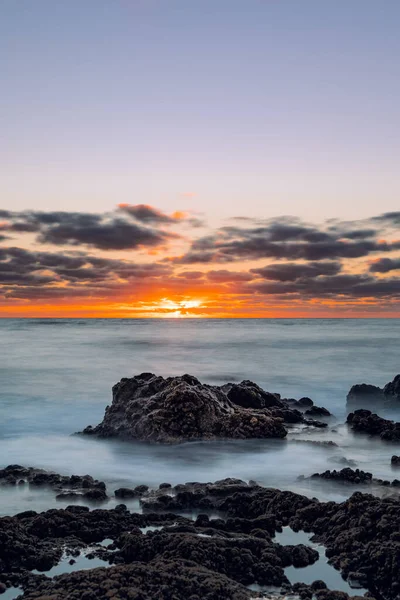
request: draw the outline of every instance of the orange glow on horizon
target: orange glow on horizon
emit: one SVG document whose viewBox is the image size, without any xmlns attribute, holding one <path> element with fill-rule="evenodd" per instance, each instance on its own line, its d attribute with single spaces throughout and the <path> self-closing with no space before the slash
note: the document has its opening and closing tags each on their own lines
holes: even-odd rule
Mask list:
<svg viewBox="0 0 400 600">
<path fill-rule="evenodd" d="M 20 302 L 16 304 L 0 304 L 0 317 L 8 318 L 163 318 L 181 319 L 187 318 L 326 318 L 400 318 L 400 314 L 395 305 L 391 308 L 390 303 L 383 309 L 374 299 L 350 300 L 340 300 L 314 298 L 298 304 L 292 300 L 271 299 L 266 307 L 267 299 L 253 298 L 240 299 L 232 295 L 213 294 L 203 298 L 192 296 L 167 297 L 134 299 L 125 298 L 108 300 L 82 302 L 61 300 L 57 302 L 49 303 L 41 301 Z"/>
</svg>

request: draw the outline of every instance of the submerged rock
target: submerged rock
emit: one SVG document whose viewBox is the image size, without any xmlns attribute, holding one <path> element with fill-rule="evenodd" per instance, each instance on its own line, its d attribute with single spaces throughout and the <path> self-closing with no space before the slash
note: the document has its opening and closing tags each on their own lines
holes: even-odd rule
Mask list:
<svg viewBox="0 0 400 600">
<path fill-rule="evenodd" d="M 400 423 L 385 419 L 370 411 L 363 409 L 359 409 L 348 415 L 347 422 L 349 424 L 353 431 L 364 433 L 374 436 L 379 436 L 382 440 L 400 442 Z"/>
<path fill-rule="evenodd" d="M 304 418 L 301 412 L 293 409 L 276 394 L 267 393 L 251 381 L 244 381 L 239 384 L 227 384 L 221 387 L 202 384 L 199 380 L 190 375 L 165 378 L 149 373 L 144 373 L 129 379 L 125 378 L 113 387 L 113 402 L 106 409 L 103 421 L 95 427 L 88 426 L 82 433 L 106 437 L 118 437 L 123 439 L 172 443 L 188 440 L 239 439 L 254 438 L 284 438 L 287 433 L 284 422 L 303 422 L 314 427 L 326 427 L 325 423 Z"/>
</svg>

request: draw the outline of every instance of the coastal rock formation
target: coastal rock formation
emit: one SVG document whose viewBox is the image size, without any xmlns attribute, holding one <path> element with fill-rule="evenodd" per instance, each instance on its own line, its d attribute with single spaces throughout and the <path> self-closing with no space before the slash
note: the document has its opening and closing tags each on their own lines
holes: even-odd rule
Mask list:
<svg viewBox="0 0 400 600">
<path fill-rule="evenodd" d="M 316 417 L 327 417 L 331 416 L 331 414 L 329 410 L 328 410 L 324 407 L 320 407 L 313 405 L 313 406 L 305 411 L 305 414 L 309 416 Z"/>
<path fill-rule="evenodd" d="M 368 410 L 360 409 L 348 414 L 347 421 L 353 431 L 357 432 L 366 433 L 373 436 L 380 436 L 381 440 L 400 442 L 400 423 L 382 418 Z"/>
<path fill-rule="evenodd" d="M 396 467 L 400 467 L 400 456 L 394 455 L 391 458 L 391 465 Z"/>
<path fill-rule="evenodd" d="M 305 418 L 301 412 L 292 408 L 277 395 L 266 392 L 250 381 L 244 381 L 239 384 L 227 384 L 221 387 L 202 384 L 198 379 L 189 375 L 165 378 L 149 373 L 144 373 L 129 379 L 124 378 L 113 387 L 113 402 L 106 409 L 103 421 L 95 427 L 88 426 L 82 433 L 106 437 L 119 437 L 124 439 L 172 443 L 188 440 L 196 440 L 262 438 L 284 438 L 287 433 L 284 423 L 304 423 L 314 426 L 326 427 L 325 423 Z"/>
<path fill-rule="evenodd" d="M 369 384 L 361 383 L 363 384 L 356 384 L 352 386 L 347 396 L 347 402 L 352 403 L 358 403 L 362 401 L 366 402 L 400 400 L 400 373 L 394 377 L 393 381 L 389 382 L 382 388 Z"/>
<path fill-rule="evenodd" d="M 77 498 L 83 498 L 90 501 L 103 501 L 107 499 L 106 486 L 104 482 L 94 479 L 89 475 L 80 476 L 76 475 L 69 476 L 65 476 L 32 467 L 24 467 L 20 465 L 10 465 L 0 470 L 0 486 L 28 485 L 32 487 L 47 487 L 57 492 L 56 498 L 60 499 Z"/>
<path fill-rule="evenodd" d="M 159 512 L 132 513 L 122 504 L 111 510 L 92 510 L 78 505 L 39 513 L 31 511 L 0 519 L 0 584 L 4 588 L 10 585 L 24 587 L 23 600 L 51 598 L 55 600 L 94 600 L 104 598 L 149 600 L 158 597 L 188 600 L 231 598 L 241 600 L 265 596 L 246 587 L 255 583 L 262 585 L 276 585 L 288 593 L 292 588 L 283 569 L 288 566 L 304 567 L 319 560 L 319 553 L 311 547 L 301 544 L 284 546 L 274 541 L 275 533 L 288 524 L 296 530 L 314 531 L 327 548 L 327 554 L 346 577 L 356 578 L 365 586 L 389 600 L 397 598 L 400 576 L 397 568 L 396 553 L 399 543 L 392 531 L 399 531 L 399 500 L 381 500 L 365 494 L 356 494 L 346 503 L 322 503 L 295 493 L 266 488 L 236 479 L 227 479 L 210 484 L 192 483 L 154 490 L 143 497 L 143 506 L 149 509 L 156 507 Z M 54 578 L 32 573 L 34 569 L 44 573 L 60 561 L 62 556 L 71 563 L 89 548 L 91 556 L 100 558 L 111 566 L 68 573 Z M 318 600 L 348 600 L 347 594 L 328 590 L 325 582 L 317 581 L 309 587 L 299 583 L 292 587 L 303 598 L 310 598 L 314 593 Z M 194 521 L 170 512 L 183 507 L 204 510 Z M 218 511 L 220 518 L 210 518 L 205 510 Z M 143 534 L 141 528 L 152 526 L 157 529 Z M 99 543 L 106 538 L 113 542 L 105 547 Z M 165 498 L 173 499 L 166 504 Z"/>
<path fill-rule="evenodd" d="M 397 478 L 391 481 L 373 477 L 372 473 L 367 472 L 357 469 L 354 470 L 350 468 L 344 468 L 340 471 L 334 470 L 328 470 L 322 473 L 314 473 L 311 477 L 311 479 L 321 479 L 330 480 L 342 483 L 374 485 L 382 486 L 386 487 L 391 486 L 396 488 L 400 487 L 400 482 Z"/>
<path fill-rule="evenodd" d="M 347 402 L 362 401 L 367 400 L 379 400 L 383 399 L 383 389 L 377 386 L 369 384 L 361 383 L 363 384 L 356 384 L 352 386 L 347 395 Z"/>
<path fill-rule="evenodd" d="M 383 389 L 383 393 L 385 397 L 389 398 L 393 398 L 397 400 L 400 400 L 400 374 L 399 374 L 394 377 L 393 381 L 390 382 L 385 385 Z"/>
<path fill-rule="evenodd" d="M 339 471 L 335 470 L 328 470 L 322 473 L 314 473 L 310 478 L 318 478 L 338 481 L 357 484 L 363 483 L 367 484 L 371 483 L 373 477 L 372 473 L 367 472 L 357 469 L 354 470 L 348 467 Z"/>
<path fill-rule="evenodd" d="M 358 491 L 343 503 L 321 502 L 295 493 L 268 488 L 235 479 L 227 479 L 210 484 L 192 483 L 149 491 L 142 499 L 144 514 L 132 513 L 122 504 L 111 510 L 96 510 L 75 506 L 38 513 L 31 511 L 0 519 L 0 582 L 1 586 L 22 585 L 24 590 L 23 600 L 50 598 L 57 600 L 94 600 L 98 598 L 135 599 L 149 600 L 160 596 L 163 590 L 178 600 L 223 599 L 249 600 L 259 595 L 245 587 L 254 583 L 279 586 L 288 593 L 291 589 L 304 598 L 311 598 L 313 593 L 318 600 L 348 600 L 347 594 L 328 590 L 325 582 L 317 581 L 310 586 L 300 584 L 290 585 L 283 570 L 290 565 L 304 566 L 316 562 L 319 553 L 305 545 L 284 546 L 274 541 L 275 533 L 285 526 L 314 533 L 313 541 L 324 544 L 330 563 L 339 570 L 345 579 L 354 580 L 370 591 L 370 598 L 397 600 L 400 594 L 400 501 L 397 497 L 381 499 Z M 31 573 L 34 568 L 44 573 L 64 556 L 78 557 L 80 552 L 90 547 L 92 554 L 114 566 L 65 574 L 52 579 Z M 200 511 L 195 521 L 178 515 L 183 508 Z M 150 525 L 160 528 L 144 534 L 140 529 Z M 105 548 L 98 543 L 107 538 L 113 542 Z M 219 518 L 210 518 L 208 512 L 218 512 Z"/>
</svg>

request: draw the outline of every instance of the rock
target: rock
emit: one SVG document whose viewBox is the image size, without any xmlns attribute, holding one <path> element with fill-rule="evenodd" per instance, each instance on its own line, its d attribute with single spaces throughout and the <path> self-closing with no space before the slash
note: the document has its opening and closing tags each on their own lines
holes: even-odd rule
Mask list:
<svg viewBox="0 0 400 600">
<path fill-rule="evenodd" d="M 87 491 L 83 493 L 83 498 L 87 499 L 88 500 L 98 502 L 102 502 L 108 499 L 107 494 L 102 489 L 98 489 L 94 488 Z"/>
<path fill-rule="evenodd" d="M 310 478 L 319 478 L 332 480 L 356 484 L 370 484 L 373 478 L 372 474 L 358 469 L 354 470 L 348 467 L 338 471 L 334 470 L 332 471 L 328 470 L 322 473 L 314 473 Z"/>
<path fill-rule="evenodd" d="M 308 407 L 306 408 L 312 407 L 314 403 L 313 402 L 309 397 L 301 397 L 297 402 L 298 405 L 304 407 Z"/>
<path fill-rule="evenodd" d="M 372 436 L 379 436 L 382 440 L 400 442 L 400 424 L 393 421 L 382 418 L 368 410 L 360 409 L 348 414 L 347 421 L 353 431 L 357 432 L 366 433 Z"/>
<path fill-rule="evenodd" d="M 394 377 L 393 381 L 386 384 L 383 389 L 383 393 L 385 397 L 391 399 L 400 400 L 400 374 L 399 374 Z"/>
<path fill-rule="evenodd" d="M 315 405 L 305 411 L 305 414 L 311 416 L 315 417 L 324 416 L 331 416 L 331 415 L 330 411 L 323 407 L 319 407 Z"/>
<path fill-rule="evenodd" d="M 263 438 L 284 438 L 287 433 L 282 419 L 302 421 L 303 417 L 298 411 L 294 412 L 287 403 L 279 399 L 277 395 L 266 392 L 252 382 L 244 381 L 239 384 L 227 384 L 221 387 L 201 384 L 194 376 L 186 375 L 164 379 L 148 372 L 129 379 L 125 378 L 113 387 L 113 402 L 106 409 L 103 421 L 95 427 L 87 427 L 83 433 L 105 437 L 118 437 L 122 439 L 172 443 L 188 440 L 195 440 Z M 327 425 L 310 419 L 304 419 L 305 423 L 317 427 L 324 427 Z"/>
<path fill-rule="evenodd" d="M 231 402 L 236 405 L 245 408 L 261 409 L 274 407 L 283 408 L 284 404 L 280 399 L 279 394 L 275 394 L 265 391 L 256 384 L 248 380 L 244 380 L 239 384 L 227 384 L 220 388 L 224 391 Z"/>
<path fill-rule="evenodd" d="M 119 488 L 114 491 L 114 493 L 115 497 L 122 498 L 132 498 L 137 497 L 139 496 L 135 490 L 136 489 L 126 488 Z"/>
<path fill-rule="evenodd" d="M 375 596 L 387 600 L 398 600 L 400 591 L 400 501 L 398 496 L 382 498 L 357 492 L 344 502 L 321 502 L 292 492 L 263 487 L 236 479 L 228 479 L 212 483 L 191 483 L 174 486 L 175 496 L 165 494 L 159 489 L 147 493 L 142 502 L 145 509 L 161 508 L 162 512 L 131 513 L 123 506 L 108 510 L 91 510 L 81 506 L 68 506 L 64 509 L 52 509 L 38 514 L 32 511 L 0 519 L 0 584 L 17 586 L 23 584 L 25 600 L 52 598 L 59 600 L 94 600 L 104 598 L 152 600 L 161 596 L 181 600 L 221 599 L 248 600 L 259 595 L 245 587 L 256 582 L 265 585 L 277 585 L 289 592 L 291 588 L 283 570 L 289 565 L 305 566 L 318 560 L 318 552 L 307 546 L 282 546 L 274 541 L 274 534 L 288 524 L 292 529 L 313 532 L 315 540 L 325 545 L 327 558 L 346 580 L 355 578 Z M 77 571 L 52 578 L 29 574 L 32 569 L 44 570 L 58 563 L 66 547 L 70 556 L 76 556 L 84 549 L 92 556 L 101 557 L 115 566 Z M 346 593 L 329 590 L 319 581 L 311 585 L 296 584 L 291 587 L 303 598 L 315 596 L 319 600 L 348 600 Z M 195 522 L 178 515 L 183 506 L 199 514 Z M 94 545 L 106 538 L 114 540 L 110 549 Z M 143 534 L 140 528 L 160 525 L 162 529 Z M 204 510 L 220 514 L 222 518 L 210 518 Z"/>
<path fill-rule="evenodd" d="M 391 459 L 391 465 L 396 467 L 400 467 L 400 456 L 394 455 L 393 455 Z"/>
<path fill-rule="evenodd" d="M 367 400 L 383 400 L 383 389 L 373 385 L 363 383 L 353 385 L 347 395 L 347 402 L 351 402 Z"/>
<path fill-rule="evenodd" d="M 400 400 L 400 373 L 394 377 L 394 379 L 385 385 L 383 389 L 379 387 L 365 383 L 353 385 L 347 396 L 347 401 L 351 403 L 363 401 L 370 402 L 386 400 L 390 401 L 393 400 Z"/>
<path fill-rule="evenodd" d="M 33 487 L 47 487 L 57 492 L 56 499 L 63 499 L 77 497 L 83 497 L 89 500 L 103 501 L 107 499 L 106 486 L 104 482 L 94 479 L 90 475 L 77 476 L 79 475 L 66 476 L 32 467 L 25 467 L 18 465 L 10 465 L 5 468 L 0 470 L 0 485 L 23 485 L 27 483 Z"/>
</svg>

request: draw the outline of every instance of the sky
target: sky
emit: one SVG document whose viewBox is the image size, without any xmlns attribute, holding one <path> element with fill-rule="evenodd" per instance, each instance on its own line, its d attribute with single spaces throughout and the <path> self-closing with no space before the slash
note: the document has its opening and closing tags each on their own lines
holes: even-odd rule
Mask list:
<svg viewBox="0 0 400 600">
<path fill-rule="evenodd" d="M 400 149 L 400 3 L 396 0 L 200 0 L 71 0 L 62 3 L 51 0 L 0 0 L 0 316 L 153 317 L 400 317 L 400 180 L 398 176 Z"/>
</svg>

